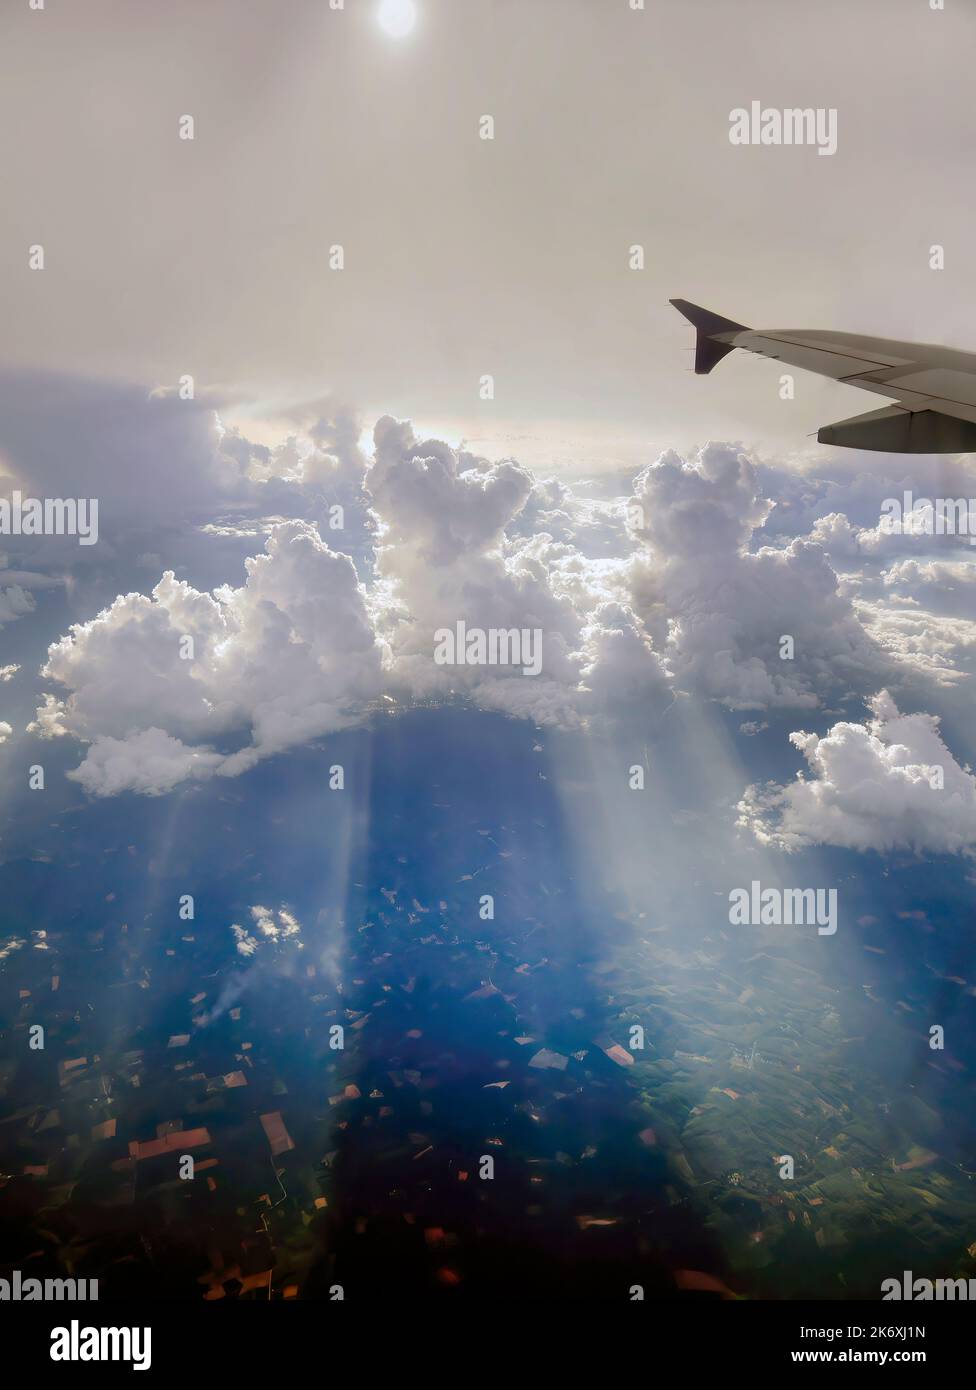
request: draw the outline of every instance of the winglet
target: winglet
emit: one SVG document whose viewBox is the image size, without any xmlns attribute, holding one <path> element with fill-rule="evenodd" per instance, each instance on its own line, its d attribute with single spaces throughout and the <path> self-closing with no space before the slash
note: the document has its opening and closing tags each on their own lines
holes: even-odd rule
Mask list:
<svg viewBox="0 0 976 1390">
<path fill-rule="evenodd" d="M 734 343 L 728 342 L 726 336 L 732 336 L 747 330 L 746 326 L 725 318 L 683 299 L 670 299 L 670 303 L 692 323 L 697 332 L 695 370 L 696 374 L 708 374 L 734 347 Z"/>
</svg>

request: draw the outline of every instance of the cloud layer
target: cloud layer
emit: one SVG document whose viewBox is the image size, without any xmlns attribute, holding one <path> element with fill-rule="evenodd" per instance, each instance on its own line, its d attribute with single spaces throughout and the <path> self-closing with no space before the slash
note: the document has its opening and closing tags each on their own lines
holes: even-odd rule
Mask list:
<svg viewBox="0 0 976 1390">
<path fill-rule="evenodd" d="M 799 536 L 767 528 L 779 511 L 760 479 L 775 479 L 735 445 L 712 443 L 683 458 L 668 450 L 636 476 L 631 495 L 596 495 L 588 484 L 537 478 L 513 459 L 489 460 L 437 440 L 417 440 L 409 423 L 383 416 L 375 425 L 371 459 L 360 450 L 357 421 L 326 403 L 294 408 L 294 429 L 277 447 L 258 446 L 195 406 L 180 433 L 172 400 L 135 404 L 127 396 L 119 432 L 165 420 L 171 445 L 193 444 L 175 475 L 184 481 L 191 462 L 204 468 L 194 500 L 191 556 L 205 573 L 215 546 L 248 546 L 242 585 L 197 586 L 167 569 L 149 593 L 125 592 L 52 644 L 40 673 L 48 686 L 29 732 L 87 743 L 83 762 L 69 775 L 96 797 L 133 791 L 157 796 L 193 780 L 243 773 L 258 761 L 364 720 L 384 694 L 399 704 L 461 698 L 481 707 L 567 729 L 666 709 L 680 693 L 742 711 L 806 710 L 910 682 L 933 691 L 966 679 L 965 658 L 976 646 L 976 627 L 965 613 L 971 574 L 964 561 L 872 554 L 862 526 L 823 508 Z M 438 664 L 436 633 L 461 621 L 470 629 L 539 633 L 541 671 L 528 676 L 520 665 Z M 937 614 L 925 606 L 947 574 L 962 595 L 955 610 Z M 130 571 L 136 576 L 163 563 L 140 532 Z"/>
</svg>

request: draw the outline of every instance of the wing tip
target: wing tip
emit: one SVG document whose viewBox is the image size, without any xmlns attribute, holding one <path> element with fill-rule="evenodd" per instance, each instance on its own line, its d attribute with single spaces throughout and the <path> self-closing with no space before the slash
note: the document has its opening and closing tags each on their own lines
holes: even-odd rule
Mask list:
<svg viewBox="0 0 976 1390">
<path fill-rule="evenodd" d="M 682 298 L 670 298 L 669 303 L 681 313 L 697 330 L 695 374 L 708 374 L 727 354 L 734 350 L 734 343 L 719 340 L 718 335 L 733 335 L 747 330 L 746 326 L 726 318 Z"/>
</svg>

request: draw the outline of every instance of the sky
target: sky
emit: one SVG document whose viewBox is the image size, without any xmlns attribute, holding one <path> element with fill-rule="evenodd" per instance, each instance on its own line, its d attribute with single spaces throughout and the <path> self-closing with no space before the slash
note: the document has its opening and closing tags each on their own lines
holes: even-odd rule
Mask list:
<svg viewBox="0 0 976 1390">
<path fill-rule="evenodd" d="M 410 32 L 389 32 L 405 0 L 46 0 L 41 10 L 16 0 L 0 14 L 0 119 L 6 132 L 0 238 L 0 524 L 15 495 L 97 505 L 97 535 L 0 533 L 0 877 L 11 920 L 0 932 L 0 980 L 22 1025 L 38 1002 L 16 984 L 66 943 L 91 963 L 82 927 L 118 916 L 159 967 L 147 1003 L 169 1018 L 168 960 L 193 982 L 193 1042 L 240 997 L 311 963 L 336 982 L 372 946 L 360 917 L 401 898 L 397 943 L 368 968 L 411 971 L 429 908 L 477 975 L 490 956 L 472 903 L 495 880 L 514 1008 L 558 1024 L 572 980 L 614 997 L 599 971 L 624 937 L 636 953 L 627 988 L 694 991 L 703 962 L 725 992 L 723 954 L 780 962 L 784 925 L 757 921 L 737 936 L 728 901 L 753 885 L 839 894 L 837 913 L 793 939 L 826 990 L 841 981 L 868 1016 L 882 978 L 898 1076 L 949 1099 L 946 1125 L 967 1144 L 974 983 L 966 935 L 976 856 L 976 535 L 933 533 L 931 498 L 976 499 L 975 456 L 872 453 L 817 444 L 817 427 L 878 406 L 877 397 L 801 372 L 738 351 L 696 377 L 691 327 L 668 301 L 679 296 L 751 327 L 832 330 L 975 349 L 971 68 L 976 11 L 963 1 L 646 0 L 416 0 Z M 835 111 L 836 151 L 732 143 L 730 115 L 753 104 Z M 461 628 L 521 644 L 521 659 L 459 661 Z M 199 933 L 169 942 L 171 904 L 187 892 L 208 904 Z M 861 1084 L 860 1021 L 838 1041 L 838 1070 Z M 742 1032 L 781 1023 L 735 986 Z M 929 1004 L 951 1031 L 947 1058 L 929 1056 Z M 882 524 L 909 491 L 903 524 Z"/>
<path fill-rule="evenodd" d="M 774 366 L 736 358 L 705 385 L 690 374 L 692 331 L 667 303 L 679 295 L 752 327 L 817 327 L 971 346 L 973 188 L 969 164 L 975 123 L 968 82 L 976 13 L 958 0 L 932 12 L 926 0 L 825 0 L 807 7 L 767 0 L 650 0 L 641 11 L 619 0 L 418 0 L 414 29 L 399 39 L 382 30 L 372 0 L 290 0 L 286 7 L 217 0 L 89 0 L 31 11 L 24 0 L 0 16 L 0 102 L 7 139 L 3 223 L 6 363 L 167 386 L 185 374 L 232 395 L 266 443 L 276 404 L 327 395 L 370 415 L 410 416 L 426 431 L 552 469 L 634 467 L 647 449 L 717 437 L 802 451 L 819 425 L 857 412 L 861 394 L 805 377 L 793 402 L 780 401 Z M 837 109 L 837 152 L 730 145 L 729 111 L 752 102 Z M 45 245 L 45 275 L 26 270 L 26 246 Z M 945 271 L 929 270 L 929 247 L 945 246 Z M 177 138 L 184 114 L 195 120 L 193 141 Z M 329 270 L 331 246 L 344 248 L 344 270 Z M 629 269 L 631 246 L 644 247 L 644 270 Z M 494 117 L 494 140 L 478 138 L 483 115 Z M 494 400 L 479 396 L 482 375 L 494 376 Z"/>
</svg>

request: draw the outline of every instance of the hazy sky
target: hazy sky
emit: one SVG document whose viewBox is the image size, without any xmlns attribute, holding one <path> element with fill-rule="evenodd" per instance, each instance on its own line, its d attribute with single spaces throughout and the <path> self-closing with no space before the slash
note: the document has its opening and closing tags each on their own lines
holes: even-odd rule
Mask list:
<svg viewBox="0 0 976 1390">
<path fill-rule="evenodd" d="M 804 448 L 816 426 L 877 405 L 872 397 L 799 374 L 796 402 L 779 400 L 777 366 L 736 354 L 705 382 L 690 373 L 692 332 L 666 301 L 679 294 L 754 327 L 826 327 L 976 347 L 973 153 L 976 131 L 971 75 L 976 9 L 969 0 L 947 0 L 939 13 L 925 0 L 648 0 L 642 13 L 625 0 L 419 0 L 412 34 L 394 40 L 377 23 L 378 0 L 348 0 L 339 12 L 325 0 L 48 0 L 43 13 L 9 0 L 0 19 L 0 100 L 5 136 L 2 229 L 3 362 L 171 385 L 184 373 L 267 402 L 330 395 L 374 418 L 384 410 L 532 463 L 639 462 L 656 445 L 735 437 L 761 448 Z M 758 99 L 765 106 L 836 107 L 839 149 L 734 147 L 729 141 L 729 112 Z M 44 274 L 27 270 L 27 247 L 44 244 Z M 946 270 L 929 270 L 931 244 L 946 246 Z M 647 268 L 629 270 L 628 249 L 643 244 Z M 344 246 L 345 270 L 328 269 L 330 245 Z M 494 375 L 495 400 L 479 400 L 479 377 Z M 179 118 L 195 117 L 195 140 L 178 139 Z M 479 139 L 481 116 L 494 116 L 495 140 Z"/>
</svg>

